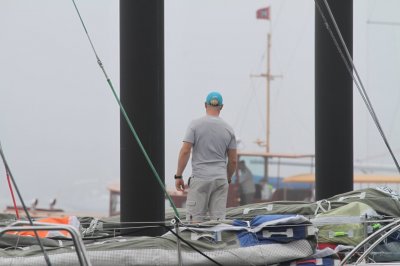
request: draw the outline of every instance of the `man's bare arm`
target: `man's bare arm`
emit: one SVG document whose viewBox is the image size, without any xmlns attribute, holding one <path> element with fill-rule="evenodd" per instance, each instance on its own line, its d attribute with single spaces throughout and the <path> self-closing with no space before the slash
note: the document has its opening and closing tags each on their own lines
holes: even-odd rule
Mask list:
<svg viewBox="0 0 400 266">
<path fill-rule="evenodd" d="M 185 169 L 187 164 L 190 157 L 192 147 L 192 143 L 187 142 L 183 142 L 179 155 L 178 160 L 178 165 L 176 174 L 177 176 L 181 176 L 183 173 L 184 169 Z"/>
<path fill-rule="evenodd" d="M 183 172 L 186 167 L 187 164 L 190 157 L 192 147 L 192 143 L 185 142 L 184 141 L 180 151 L 178 159 L 178 168 L 177 166 L 176 176 L 182 176 Z M 181 178 L 177 178 L 179 179 L 175 179 L 175 181 L 176 189 L 179 191 L 183 191 L 184 189 L 184 180 Z"/>
<path fill-rule="evenodd" d="M 227 155 L 228 155 L 227 173 L 228 182 L 230 183 L 231 179 L 233 175 L 236 170 L 237 166 L 237 150 L 235 149 L 228 149 Z"/>
</svg>

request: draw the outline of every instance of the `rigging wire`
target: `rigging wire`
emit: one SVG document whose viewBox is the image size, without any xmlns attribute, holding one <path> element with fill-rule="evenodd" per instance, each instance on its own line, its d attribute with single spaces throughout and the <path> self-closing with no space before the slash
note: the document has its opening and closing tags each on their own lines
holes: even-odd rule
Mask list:
<svg viewBox="0 0 400 266">
<path fill-rule="evenodd" d="M 349 52 L 341 33 L 339 29 L 335 19 L 327 2 L 327 0 L 324 0 L 324 3 L 329 13 L 331 19 L 335 27 L 335 29 L 345 50 L 347 57 L 348 60 L 354 70 L 354 74 L 355 73 L 361 87 L 363 94 L 364 94 L 368 104 L 369 105 L 373 115 L 375 123 L 382 137 L 395 164 L 397 168 L 399 173 L 400 173 L 400 166 L 394 154 L 385 134 L 380 124 L 379 120 L 377 116 L 370 100 L 363 84 L 361 78 L 358 73 L 357 69 L 354 64 L 353 60 Z"/>
<path fill-rule="evenodd" d="M 12 199 L 17 219 L 18 221 L 20 218 L 19 213 L 16 203 L 15 197 L 11 183 L 10 176 L 9 172 L 7 170 L 6 172 L 7 180 L 8 184 Z"/>
<path fill-rule="evenodd" d="M 34 226 L 33 221 L 29 213 L 25 204 L 22 196 L 20 192 L 13 176 L 10 169 L 4 154 L 1 143 L 0 141 L 0 155 L 1 157 L 8 176 L 11 180 L 16 192 L 23 207 L 24 211 L 31 226 Z M 52 265 L 45 249 L 44 248 L 43 244 L 38 235 L 37 230 L 33 230 L 35 235 L 36 240 L 37 240 L 46 262 L 48 266 Z"/>
<path fill-rule="evenodd" d="M 126 112 L 118 96 L 117 95 L 112 83 L 106 72 L 102 62 L 99 57 L 95 49 L 86 27 L 80 13 L 78 8 L 74 0 L 72 0 L 74 6 L 87 37 L 89 41 L 96 58 L 99 66 L 103 72 L 109 86 L 120 108 L 120 110 L 124 117 L 132 133 L 144 156 L 154 175 L 159 184 L 163 190 L 171 205 L 177 217 L 179 217 L 178 211 L 172 199 L 166 190 L 165 186 L 161 180 L 159 175 L 147 153 L 134 128 L 131 121 Z"/>
<path fill-rule="evenodd" d="M 379 21 L 367 20 L 367 24 L 370 24 L 380 26 L 400 26 L 400 24 L 399 22 L 387 21 Z M 399 97 L 398 97 L 393 114 L 393 117 L 390 130 L 389 129 L 389 134 L 390 136 L 392 132 L 393 133 L 395 123 L 397 114 L 400 109 L 400 97 Z M 397 45 L 398 47 L 398 42 L 396 38 L 396 42 L 395 46 Z M 396 53 L 396 56 L 399 56 L 399 53 Z M 367 27 L 367 31 L 369 28 L 370 27 Z M 370 14 L 369 16 L 371 16 Z M 398 95 L 400 96 L 400 94 Z M 396 152 L 395 150 L 394 152 Z"/>
<path fill-rule="evenodd" d="M 397 114 L 400 114 L 400 93 L 395 107 L 395 108 L 393 117 L 391 125 L 391 129 L 389 133 L 389 134 L 393 133 L 396 120 Z"/>
<path fill-rule="evenodd" d="M 184 223 L 180 222 L 181 226 L 185 227 L 185 229 L 191 231 L 196 232 L 196 229 L 203 228 L 212 228 L 216 226 L 215 224 L 198 224 Z M 302 227 L 306 224 L 299 223 L 301 224 L 281 224 L 263 225 L 263 228 L 285 228 Z M 251 215 L 246 215 L 241 214 L 231 215 L 230 214 L 229 219 L 236 219 L 244 221 L 249 221 L 255 218 L 259 213 Z M 389 222 L 394 219 L 399 217 L 395 217 L 386 215 L 382 215 L 378 218 L 374 217 L 374 219 L 367 220 L 366 223 L 377 222 Z M 153 226 L 134 226 L 129 228 L 138 229 L 143 229 L 155 227 L 157 226 L 162 227 L 166 227 L 173 228 L 173 226 L 162 222 L 163 223 L 153 223 Z M 103 231 L 122 230 L 127 227 L 116 226 L 112 227 L 104 228 L 98 231 Z M 304 216 L 309 219 L 311 218 L 315 218 L 315 215 L 305 214 L 298 214 Z M 373 198 L 375 200 L 387 199 L 387 197 L 378 196 Z M 120 233 L 121 236 L 135 234 L 130 232 L 128 233 Z M 311 223 L 306 225 L 310 226 L 314 224 Z M 260 225 L 251 227 L 251 228 L 255 228 Z M 325 224 L 325 222 L 318 222 L 322 224 Z M 138 222 L 130 222 L 134 224 Z M 230 225 L 229 223 L 225 225 Z M 234 227 L 233 225 L 230 226 Z"/>
<path fill-rule="evenodd" d="M 369 20 L 368 19 L 367 24 L 377 24 L 381 25 L 396 26 L 400 26 L 400 22 L 395 22 L 379 21 L 373 21 Z"/>
<path fill-rule="evenodd" d="M 323 0 L 325 6 L 331 20 L 333 24 L 337 35 L 339 36 L 340 42 L 343 47 L 344 51 L 342 49 L 339 45 L 338 41 L 333 32 L 328 22 L 326 17 L 323 12 L 321 7 L 318 2 L 318 0 L 314 0 L 315 3 L 320 14 L 329 33 L 345 64 L 347 70 L 351 76 L 374 122 L 394 162 L 399 173 L 400 173 L 400 166 L 392 150 L 384 132 L 381 126 L 377 116 L 370 101 L 360 77 L 349 52 L 346 44 L 337 25 L 336 21 L 326 0 Z M 344 52 L 346 53 L 347 58 L 345 57 Z"/>
<path fill-rule="evenodd" d="M 170 226 L 161 223 L 155 226 L 148 226 L 130 227 L 133 229 L 144 229 L 158 227 L 164 228 L 166 229 L 173 234 L 173 235 L 186 244 L 192 249 L 209 260 L 217 265 L 223 266 L 223 265 L 213 259 L 197 248 L 184 239 L 178 234 L 173 231 Z M 124 233 L 119 232 L 118 234 L 115 234 L 112 236 L 88 237 L 84 238 L 86 240 L 96 240 L 100 239 L 109 238 L 116 236 L 128 236 L 136 233 L 141 230 L 138 230 L 134 232 Z M 119 229 L 126 229 L 125 227 L 123 228 L 116 228 Z M 58 238 L 56 239 L 60 239 L 62 238 Z M 162 235 L 161 238 L 163 238 Z"/>
<path fill-rule="evenodd" d="M 249 87 L 251 88 L 250 96 L 246 97 L 244 96 L 240 99 L 247 99 L 247 101 L 242 101 L 242 106 L 237 110 L 241 110 L 240 111 L 233 126 L 238 128 L 238 136 L 242 136 L 243 130 L 243 129 L 248 121 L 249 118 L 247 118 L 248 112 L 250 107 L 257 108 L 258 114 L 257 119 L 258 117 L 259 123 L 257 123 L 258 127 L 258 133 L 260 136 L 263 128 L 265 132 L 265 122 L 262 116 L 262 113 L 259 102 L 260 97 L 257 97 L 256 87 L 259 87 L 259 83 L 257 84 L 254 83 L 253 79 L 250 79 L 250 83 Z M 252 102 L 255 101 L 255 103 Z"/>
</svg>

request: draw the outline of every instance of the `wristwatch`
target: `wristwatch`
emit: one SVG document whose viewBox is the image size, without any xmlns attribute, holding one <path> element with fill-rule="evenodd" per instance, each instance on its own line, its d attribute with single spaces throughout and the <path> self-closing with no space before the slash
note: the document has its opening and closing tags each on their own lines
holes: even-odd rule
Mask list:
<svg viewBox="0 0 400 266">
<path fill-rule="evenodd" d="M 174 175 L 174 179 L 182 179 L 182 176 L 180 176 Z"/>
</svg>

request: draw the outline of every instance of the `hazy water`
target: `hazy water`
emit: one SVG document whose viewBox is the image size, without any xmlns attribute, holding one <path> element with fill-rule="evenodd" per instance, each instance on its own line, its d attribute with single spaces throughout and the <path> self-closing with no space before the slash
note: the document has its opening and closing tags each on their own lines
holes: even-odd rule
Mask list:
<svg viewBox="0 0 400 266">
<path fill-rule="evenodd" d="M 109 193 L 106 186 L 111 182 L 98 182 L 98 180 L 90 179 L 75 181 L 70 182 L 57 187 L 53 183 L 43 182 L 38 183 L 26 182 L 19 182 L 18 178 L 15 177 L 17 184 L 26 206 L 29 207 L 35 198 L 39 199 L 38 208 L 48 208 L 52 199 L 56 198 L 57 202 L 54 208 L 60 208 L 67 212 L 87 214 L 99 214 L 102 216 L 107 216 L 109 211 Z M 12 206 L 12 199 L 7 180 L 5 175 L 1 175 L 0 184 L 0 212 L 4 210 L 8 206 Z M 15 188 L 13 188 L 14 194 L 16 198 L 17 205 L 21 205 L 20 201 L 18 198 Z"/>
</svg>

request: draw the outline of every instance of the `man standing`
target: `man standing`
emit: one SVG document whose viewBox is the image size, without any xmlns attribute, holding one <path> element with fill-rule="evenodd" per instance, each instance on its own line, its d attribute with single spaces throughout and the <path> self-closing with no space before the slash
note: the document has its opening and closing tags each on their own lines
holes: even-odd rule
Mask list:
<svg viewBox="0 0 400 266">
<path fill-rule="evenodd" d="M 238 167 L 240 172 L 239 173 L 240 188 L 241 194 L 241 205 L 245 205 L 248 204 L 253 203 L 254 197 L 256 191 L 252 173 L 248 167 L 246 166 L 245 161 L 241 160 L 239 163 Z"/>
<path fill-rule="evenodd" d="M 225 219 L 226 207 L 229 184 L 237 166 L 236 138 L 233 129 L 223 119 L 219 117 L 221 109 L 223 108 L 223 100 L 221 94 L 217 92 L 210 92 L 206 98 L 205 104 L 206 116 L 192 121 L 187 129 L 179 155 L 178 161 L 178 165 L 175 177 L 175 184 L 178 191 L 184 191 L 184 182 L 182 175 L 189 159 L 192 149 L 192 175 L 187 182 L 189 187 L 186 204 L 187 220 L 191 222 L 202 222 L 208 213 L 211 220 Z"/>
</svg>

